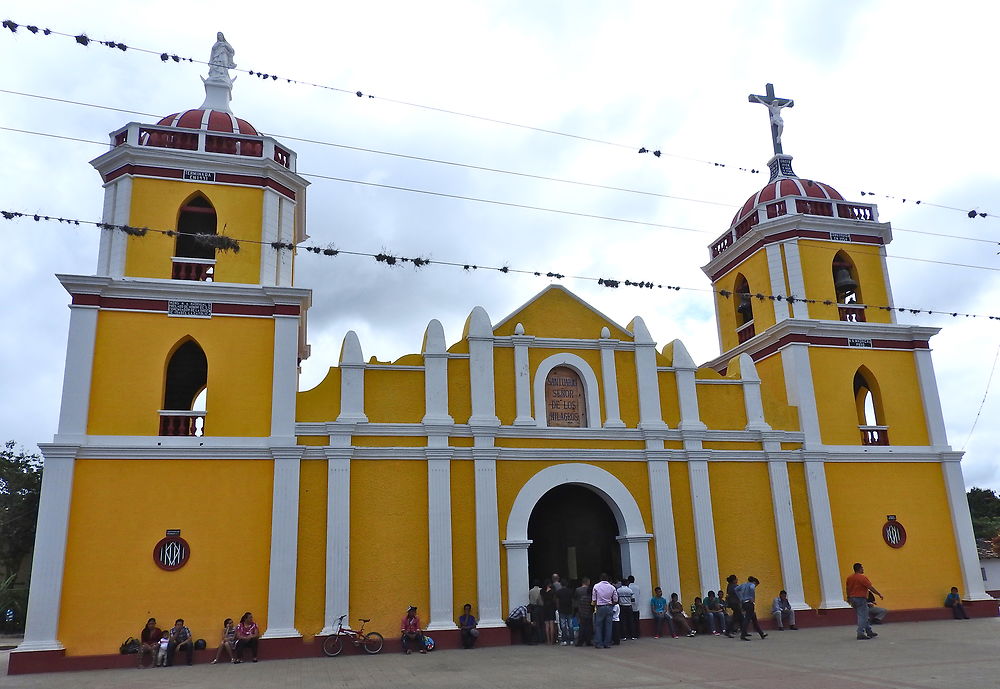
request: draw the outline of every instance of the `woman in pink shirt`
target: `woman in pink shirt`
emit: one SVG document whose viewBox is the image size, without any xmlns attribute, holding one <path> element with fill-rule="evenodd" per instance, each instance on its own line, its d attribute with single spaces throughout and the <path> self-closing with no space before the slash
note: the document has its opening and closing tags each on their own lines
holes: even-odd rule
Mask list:
<svg viewBox="0 0 1000 689">
<path fill-rule="evenodd" d="M 236 656 L 235 663 L 241 663 L 244 653 L 244 649 L 250 648 L 253 662 L 258 662 L 257 651 L 258 639 L 260 635 L 259 629 L 253 618 L 252 613 L 246 612 L 242 617 L 239 624 L 236 628 Z"/>
</svg>

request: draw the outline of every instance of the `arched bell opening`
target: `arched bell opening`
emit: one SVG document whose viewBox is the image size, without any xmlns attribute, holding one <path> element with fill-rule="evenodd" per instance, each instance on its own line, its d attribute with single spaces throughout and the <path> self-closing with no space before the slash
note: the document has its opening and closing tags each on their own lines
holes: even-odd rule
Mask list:
<svg viewBox="0 0 1000 689">
<path fill-rule="evenodd" d="M 840 321 L 861 322 L 866 321 L 857 269 L 849 255 L 843 251 L 838 251 L 832 262 L 832 274 Z"/>
<path fill-rule="evenodd" d="M 204 281 L 213 281 L 216 257 L 215 248 L 201 240 L 200 237 L 217 234 L 217 217 L 215 209 L 207 198 L 200 192 L 196 192 L 183 203 L 179 210 L 172 273 L 173 279 Z"/>
<path fill-rule="evenodd" d="M 755 335 L 753 306 L 752 297 L 747 279 L 742 274 L 738 274 L 734 283 L 734 302 L 737 338 L 739 343 L 743 343 Z"/>
<path fill-rule="evenodd" d="M 193 338 L 186 338 L 177 345 L 169 356 L 165 372 L 163 406 L 160 412 L 160 435 L 173 436 L 200 436 L 204 434 L 204 422 L 206 415 L 205 404 L 207 400 L 207 358 L 203 350 Z"/>
<path fill-rule="evenodd" d="M 853 384 L 855 407 L 857 419 L 863 445 L 888 445 L 888 427 L 885 418 L 881 395 L 874 376 L 866 367 L 862 367 L 855 373 Z"/>
</svg>

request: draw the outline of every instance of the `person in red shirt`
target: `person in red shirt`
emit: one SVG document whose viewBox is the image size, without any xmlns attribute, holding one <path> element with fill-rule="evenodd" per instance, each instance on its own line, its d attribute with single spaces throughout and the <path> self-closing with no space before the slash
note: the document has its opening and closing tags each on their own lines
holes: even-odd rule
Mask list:
<svg viewBox="0 0 1000 689">
<path fill-rule="evenodd" d="M 401 624 L 402 646 L 406 654 L 411 654 L 412 650 L 411 646 L 416 646 L 422 654 L 426 653 L 426 648 L 419 618 L 415 614 L 417 609 L 416 606 L 410 606 L 405 617 L 402 620 Z"/>
<path fill-rule="evenodd" d="M 868 604 L 868 597 L 869 591 L 882 599 L 882 594 L 876 589 L 864 573 L 864 569 L 862 563 L 854 563 L 853 568 L 854 573 L 847 577 L 846 584 L 847 600 L 855 610 L 857 615 L 857 640 L 868 640 L 878 636 L 870 627 Z"/>
</svg>

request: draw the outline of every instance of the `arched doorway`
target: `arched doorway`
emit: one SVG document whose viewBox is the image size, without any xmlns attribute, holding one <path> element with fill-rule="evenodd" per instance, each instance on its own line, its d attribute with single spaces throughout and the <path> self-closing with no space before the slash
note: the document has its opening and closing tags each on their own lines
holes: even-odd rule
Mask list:
<svg viewBox="0 0 1000 689">
<path fill-rule="evenodd" d="M 532 510 L 528 525 L 528 539 L 532 542 L 528 550 L 529 577 L 532 581 L 544 579 L 557 571 L 565 582 L 587 576 L 594 580 L 602 571 L 613 575 L 622 574 L 620 548 L 616 539 L 619 535 L 618 523 L 603 498 L 587 487 L 565 483 L 546 492 Z"/>
</svg>

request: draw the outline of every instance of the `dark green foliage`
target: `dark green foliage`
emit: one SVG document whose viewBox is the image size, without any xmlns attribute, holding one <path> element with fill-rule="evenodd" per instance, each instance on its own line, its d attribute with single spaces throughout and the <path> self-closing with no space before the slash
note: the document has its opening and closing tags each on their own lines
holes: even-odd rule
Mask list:
<svg viewBox="0 0 1000 689">
<path fill-rule="evenodd" d="M 975 535 L 976 539 L 992 539 L 1000 533 L 1000 497 L 992 490 L 973 487 L 968 491 L 967 496 Z"/>
</svg>

